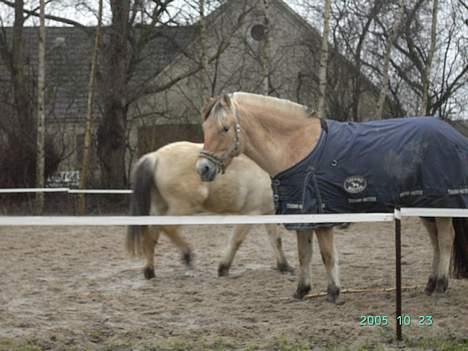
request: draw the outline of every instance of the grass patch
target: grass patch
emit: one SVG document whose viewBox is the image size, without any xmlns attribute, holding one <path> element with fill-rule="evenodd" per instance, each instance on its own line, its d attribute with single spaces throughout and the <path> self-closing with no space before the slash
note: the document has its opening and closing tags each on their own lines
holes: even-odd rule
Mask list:
<svg viewBox="0 0 468 351">
<path fill-rule="evenodd" d="M 207 340 L 200 338 L 195 340 L 175 339 L 167 340 L 161 343 L 157 342 L 146 345 L 141 348 L 142 351 L 224 351 L 239 350 L 239 348 L 235 346 L 229 341 L 221 338 L 217 338 L 213 340 Z"/>
<path fill-rule="evenodd" d="M 361 344 L 346 345 L 346 340 L 330 343 L 311 339 L 297 340 L 292 340 L 285 337 L 277 337 L 268 344 L 243 344 L 241 340 L 236 341 L 221 338 L 207 339 L 202 338 L 193 340 L 179 339 L 166 340 L 161 343 L 156 343 L 140 344 L 137 349 L 143 351 L 265 351 L 308 351 L 312 350 L 329 351 L 450 351 L 468 351 L 468 338 L 463 339 L 451 338 L 439 338 L 435 337 L 407 339 L 400 343 L 393 342 L 381 343 L 375 343 L 371 341 L 365 341 Z M 45 349 L 40 345 L 40 341 L 20 340 L 9 338 L 0 338 L 0 351 L 44 351 Z M 67 350 L 131 351 L 135 345 L 129 340 L 121 340 L 122 342 L 91 346 L 87 345 L 74 345 L 70 348 L 63 348 Z M 54 345 L 49 345 L 46 349 L 54 349 Z"/>
<path fill-rule="evenodd" d="M 276 342 L 272 346 L 272 350 L 277 351 L 309 351 L 311 348 L 309 344 L 308 343 L 303 341 L 299 342 L 296 341 L 292 342 L 288 341 L 286 338 L 277 338 Z"/>
<path fill-rule="evenodd" d="M 7 338 L 0 338 L 0 351 L 43 351 L 43 348 L 37 345 L 32 342 L 26 341 L 22 342 L 22 341 L 18 342 L 13 339 Z"/>
<path fill-rule="evenodd" d="M 468 351 L 468 339 L 461 339 L 451 338 L 447 339 L 437 338 L 423 338 L 421 339 L 409 340 L 405 342 L 405 345 L 416 350 L 426 350 L 449 351 Z"/>
</svg>

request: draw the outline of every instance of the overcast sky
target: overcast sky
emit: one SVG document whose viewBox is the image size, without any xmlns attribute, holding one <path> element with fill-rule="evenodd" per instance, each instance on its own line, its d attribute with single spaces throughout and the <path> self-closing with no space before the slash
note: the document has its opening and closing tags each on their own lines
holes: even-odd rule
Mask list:
<svg viewBox="0 0 468 351">
<path fill-rule="evenodd" d="M 93 26 L 97 24 L 97 19 L 93 12 L 84 6 L 78 7 L 75 5 L 80 1 L 72 0 L 55 0 L 53 3 L 46 6 L 46 13 L 52 15 L 68 18 L 87 26 Z M 0 3 L 0 12 L 2 19 L 5 24 L 11 25 L 13 21 L 13 9 L 5 5 Z M 190 2 L 186 0 L 175 0 L 171 8 L 178 9 L 182 8 L 186 15 L 190 10 L 190 6 L 186 4 Z M 286 1 L 286 3 L 296 11 L 299 12 L 303 11 L 303 7 L 298 6 L 299 0 Z M 38 7 L 39 1 L 37 0 L 25 0 L 26 8 L 31 9 L 35 9 Z M 104 1 L 104 21 L 108 20 L 110 10 L 108 5 L 108 1 Z M 26 21 L 26 25 L 33 26 L 37 26 L 39 22 L 38 18 L 32 17 Z M 46 23 L 47 26 L 62 26 L 63 24 L 55 21 L 47 20 Z M 94 12 L 97 12 L 97 1 L 88 1 L 94 5 L 95 5 Z"/>
</svg>

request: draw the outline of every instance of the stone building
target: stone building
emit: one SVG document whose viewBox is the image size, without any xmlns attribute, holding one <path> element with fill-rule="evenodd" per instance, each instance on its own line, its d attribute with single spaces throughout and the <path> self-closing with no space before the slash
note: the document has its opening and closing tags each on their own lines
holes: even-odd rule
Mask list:
<svg viewBox="0 0 468 351">
<path fill-rule="evenodd" d="M 227 2 L 207 18 L 206 56 L 211 60 L 208 69 L 208 74 L 202 71 L 188 77 L 164 92 L 144 97 L 138 100 L 132 107 L 138 112 L 133 113 L 131 140 L 135 146 L 139 143 L 141 151 L 154 149 L 172 140 L 164 139 L 169 124 L 179 120 L 181 124 L 198 125 L 200 121 L 199 109 L 205 96 L 237 91 L 245 91 L 263 94 L 265 90 L 265 72 L 263 64 L 266 56 L 267 66 L 268 94 L 288 99 L 314 107 L 318 100 L 318 72 L 320 56 L 321 34 L 281 0 L 270 0 L 266 12 L 262 1 L 243 0 Z M 356 76 L 355 69 L 346 59 L 331 49 L 328 78 L 328 117 L 341 120 L 348 120 L 350 115 L 352 81 Z M 180 54 L 159 74 L 158 79 L 169 81 L 174 78 L 192 70 L 200 63 L 202 48 L 200 36 L 195 36 L 185 49 L 193 55 Z M 359 114 L 362 120 L 368 120 L 374 113 L 378 91 L 366 78 L 359 74 L 362 90 L 359 103 Z M 265 56 L 264 49 L 267 29 L 270 33 Z M 195 127 L 193 131 L 195 140 L 199 135 Z M 206 88 L 206 75 L 209 83 Z"/>
</svg>

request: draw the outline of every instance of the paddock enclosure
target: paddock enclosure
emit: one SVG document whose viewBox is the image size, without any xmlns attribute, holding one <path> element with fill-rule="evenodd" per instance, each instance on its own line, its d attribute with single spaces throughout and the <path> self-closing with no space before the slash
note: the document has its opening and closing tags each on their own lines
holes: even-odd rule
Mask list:
<svg viewBox="0 0 468 351">
<path fill-rule="evenodd" d="M 326 302 L 324 297 L 307 298 L 302 301 L 291 298 L 297 277 L 290 274 L 283 275 L 274 269 L 269 245 L 262 226 L 255 226 L 236 256 L 230 276 L 217 278 L 217 263 L 233 226 L 192 226 L 183 228 L 183 234 L 193 245 L 195 257 L 194 268 L 188 271 L 180 261 L 178 251 L 165 237 L 161 237 L 155 259 L 157 267 L 155 280 L 146 281 L 141 273 L 141 262 L 127 257 L 124 250 L 125 227 L 0 227 L 0 350 L 310 350 L 402 349 L 445 349 L 441 345 L 453 345 L 456 350 L 468 349 L 468 281 L 451 279 L 447 297 L 429 297 L 422 293 L 430 270 L 431 246 L 417 217 L 403 220 L 402 249 L 403 286 L 411 288 L 403 291 L 403 313 L 411 318 L 411 326 L 403 326 L 404 344 L 395 343 L 395 293 L 380 291 L 395 286 L 394 223 L 358 223 L 337 231 L 337 244 L 341 266 L 343 289 L 364 288 L 370 290 L 363 293 L 344 293 L 345 304 L 338 306 Z M 326 291 L 326 277 L 315 238 L 312 263 L 312 294 Z M 283 229 L 285 251 L 291 264 L 297 267 L 296 237 Z M 388 316 L 388 326 L 361 326 L 364 317 Z M 420 316 L 431 316 L 432 326 L 419 326 Z"/>
</svg>

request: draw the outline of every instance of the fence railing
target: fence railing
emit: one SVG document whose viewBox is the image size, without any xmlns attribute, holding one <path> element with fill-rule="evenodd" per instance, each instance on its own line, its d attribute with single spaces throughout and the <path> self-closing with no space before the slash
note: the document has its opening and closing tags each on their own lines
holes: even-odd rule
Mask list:
<svg viewBox="0 0 468 351">
<path fill-rule="evenodd" d="M 64 187 L 60 187 L 56 188 L 6 188 L 0 189 L 0 194 L 5 193 L 5 194 L 36 193 L 61 193 L 80 194 L 78 193 L 87 194 L 131 194 L 133 190 L 127 189 L 79 189 Z"/>
</svg>

